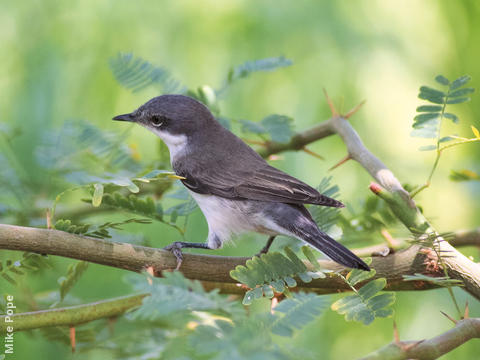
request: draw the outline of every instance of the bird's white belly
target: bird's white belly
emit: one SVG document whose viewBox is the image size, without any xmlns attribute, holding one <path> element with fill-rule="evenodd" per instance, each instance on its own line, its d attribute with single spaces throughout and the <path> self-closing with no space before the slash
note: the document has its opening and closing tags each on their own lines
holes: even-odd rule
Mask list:
<svg viewBox="0 0 480 360">
<path fill-rule="evenodd" d="M 247 202 L 227 199 L 216 196 L 199 194 L 189 191 L 192 196 L 196 201 L 203 213 L 207 221 L 209 228 L 209 243 L 215 240 L 211 237 L 217 236 L 222 243 L 229 240 L 232 236 L 241 233 L 251 231 L 259 231 L 262 226 L 262 214 L 251 210 L 252 205 Z"/>
</svg>

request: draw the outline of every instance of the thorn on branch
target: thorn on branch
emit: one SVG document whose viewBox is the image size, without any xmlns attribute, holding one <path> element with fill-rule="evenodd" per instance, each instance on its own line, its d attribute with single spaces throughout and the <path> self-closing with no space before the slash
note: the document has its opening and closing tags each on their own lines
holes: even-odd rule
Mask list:
<svg viewBox="0 0 480 360">
<path fill-rule="evenodd" d="M 117 317 L 112 317 L 108 319 L 108 327 L 109 333 L 112 337 L 114 334 L 114 326 L 117 320 Z"/>
<path fill-rule="evenodd" d="M 46 217 L 47 229 L 52 229 L 51 216 L 50 209 L 47 209 L 46 212 Z"/>
<path fill-rule="evenodd" d="M 350 161 L 351 157 L 349 154 L 346 156 L 336 164 L 329 169 L 329 171 L 331 171 L 337 168 L 348 161 L 349 159 Z"/>
<path fill-rule="evenodd" d="M 315 157 L 322 160 L 325 160 L 325 158 L 319 154 L 311 150 L 306 147 L 303 147 L 302 150 L 303 151 L 306 153 Z"/>
<path fill-rule="evenodd" d="M 71 345 L 72 353 L 74 353 L 76 348 L 76 333 L 75 328 L 73 325 L 69 330 L 70 343 Z"/>
<path fill-rule="evenodd" d="M 381 231 L 381 235 L 383 236 L 387 243 L 389 247 L 389 248 L 393 249 L 397 246 L 397 242 L 390 233 L 386 229 L 382 229 Z"/>
<path fill-rule="evenodd" d="M 146 272 L 153 277 L 155 276 L 154 269 L 152 266 L 148 266 L 146 269 Z M 150 286 L 151 284 L 152 286 L 152 282 L 153 283 L 151 278 L 149 278 L 151 277 L 147 278 L 147 280 Z"/>
<path fill-rule="evenodd" d="M 332 113 L 332 117 L 337 117 L 339 115 L 334 105 L 325 88 L 323 90 L 328 104 L 331 112 Z"/>
<path fill-rule="evenodd" d="M 469 317 L 469 308 L 468 301 L 467 299 L 465 306 L 465 310 L 464 312 L 463 319 L 468 319 Z"/>
<path fill-rule="evenodd" d="M 400 344 L 400 338 L 399 333 L 396 322 L 395 321 L 394 319 L 393 324 L 393 329 L 394 341 L 396 344 Z"/>
<path fill-rule="evenodd" d="M 403 345 L 402 347 L 405 352 L 407 352 L 417 346 L 424 342 L 425 341 L 424 339 L 407 345 Z"/>
<path fill-rule="evenodd" d="M 248 139 L 242 138 L 242 140 L 249 144 L 263 146 L 263 147 L 267 147 L 268 145 L 268 143 L 261 141 L 254 140 L 252 139 Z"/>
<path fill-rule="evenodd" d="M 444 312 L 442 311 L 440 311 L 441 313 L 456 325 L 459 322 Z"/>
<path fill-rule="evenodd" d="M 359 103 L 359 104 L 354 107 L 344 115 L 342 116 L 346 119 L 348 119 L 353 115 L 365 104 L 366 100 L 364 100 Z"/>
</svg>

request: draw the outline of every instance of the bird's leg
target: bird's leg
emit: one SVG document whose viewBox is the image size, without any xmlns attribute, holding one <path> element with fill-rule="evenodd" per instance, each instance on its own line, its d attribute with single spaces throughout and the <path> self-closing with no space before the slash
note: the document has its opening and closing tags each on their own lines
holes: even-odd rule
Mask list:
<svg viewBox="0 0 480 360">
<path fill-rule="evenodd" d="M 269 237 L 266 244 L 260 251 L 256 256 L 258 256 L 258 257 L 262 254 L 266 254 L 271 246 L 276 236 L 274 235 Z"/>
<path fill-rule="evenodd" d="M 177 262 L 176 270 L 178 270 L 182 264 L 183 260 L 182 248 L 192 248 L 213 249 L 206 243 L 200 243 L 180 242 L 173 242 L 173 243 L 163 248 L 166 250 L 171 251 L 176 258 Z"/>
</svg>

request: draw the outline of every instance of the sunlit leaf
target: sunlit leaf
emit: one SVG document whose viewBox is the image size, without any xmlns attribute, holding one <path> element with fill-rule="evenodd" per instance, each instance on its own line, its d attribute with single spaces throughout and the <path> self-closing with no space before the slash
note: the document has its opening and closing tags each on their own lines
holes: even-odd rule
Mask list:
<svg viewBox="0 0 480 360">
<path fill-rule="evenodd" d="M 450 176 L 449 177 L 452 181 L 456 181 L 458 182 L 463 181 L 480 180 L 480 174 L 470 170 L 463 170 L 459 171 L 451 170 Z"/>
<path fill-rule="evenodd" d="M 97 183 L 95 184 L 94 185 L 94 192 L 92 198 L 92 205 L 95 207 L 97 207 L 101 205 L 102 200 L 104 192 L 104 187 L 102 184 L 98 183 Z"/>
<path fill-rule="evenodd" d="M 472 131 L 476 138 L 480 138 L 480 133 L 479 131 L 475 126 L 471 125 L 471 127 Z"/>
</svg>

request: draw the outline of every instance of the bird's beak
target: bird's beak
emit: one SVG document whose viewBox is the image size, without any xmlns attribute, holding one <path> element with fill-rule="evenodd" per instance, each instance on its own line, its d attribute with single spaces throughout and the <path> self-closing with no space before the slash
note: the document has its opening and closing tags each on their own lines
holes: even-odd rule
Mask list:
<svg viewBox="0 0 480 360">
<path fill-rule="evenodd" d="M 134 116 L 130 113 L 128 114 L 124 114 L 113 117 L 112 120 L 123 121 L 131 122 L 135 122 L 135 120 Z"/>
</svg>

